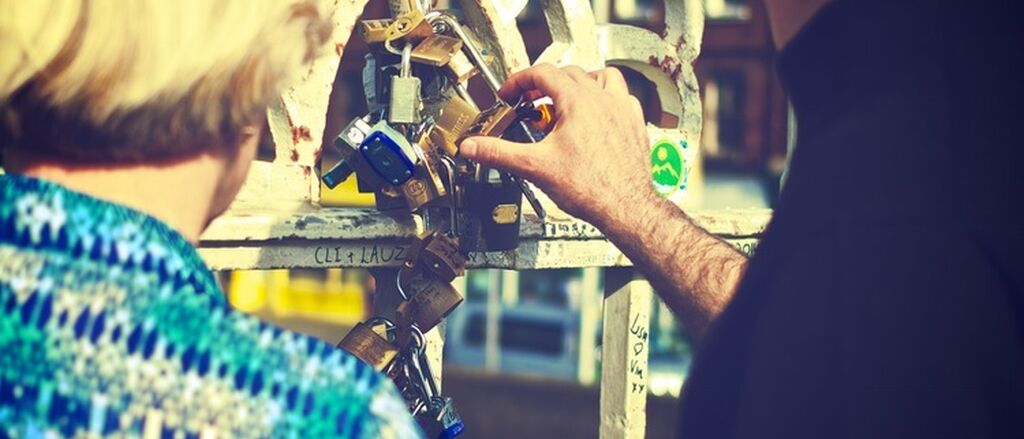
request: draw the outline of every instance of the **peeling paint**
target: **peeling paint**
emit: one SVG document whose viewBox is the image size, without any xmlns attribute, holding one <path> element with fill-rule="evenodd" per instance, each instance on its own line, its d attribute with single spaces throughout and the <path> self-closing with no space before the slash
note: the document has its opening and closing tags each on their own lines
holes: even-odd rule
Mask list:
<svg viewBox="0 0 1024 439">
<path fill-rule="evenodd" d="M 664 73 L 674 81 L 677 81 L 682 71 L 682 64 L 678 61 L 666 55 L 660 60 L 655 56 L 651 55 L 648 59 L 648 63 L 653 66 L 660 68 Z"/>
<path fill-rule="evenodd" d="M 294 124 L 291 128 L 292 134 L 292 140 L 295 145 L 301 141 L 311 141 L 313 140 L 310 129 L 304 125 L 294 126 Z M 292 161 L 298 161 L 297 151 L 293 150 L 293 156 Z"/>
</svg>

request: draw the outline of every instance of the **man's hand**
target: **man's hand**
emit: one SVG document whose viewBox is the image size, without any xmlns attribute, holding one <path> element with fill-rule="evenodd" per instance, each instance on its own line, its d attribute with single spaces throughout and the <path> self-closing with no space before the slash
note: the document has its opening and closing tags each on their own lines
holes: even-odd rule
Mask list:
<svg viewBox="0 0 1024 439">
<path fill-rule="evenodd" d="M 555 127 L 544 140 L 536 144 L 520 144 L 489 137 L 473 137 L 461 143 L 460 154 L 485 165 L 507 170 L 533 181 L 564 210 L 597 226 L 635 265 L 649 280 L 665 301 L 694 335 L 700 335 L 730 299 L 746 267 L 746 258 L 731 246 L 694 225 L 678 207 L 655 193 L 650 177 L 649 143 L 640 103 L 629 94 L 625 80 L 619 71 L 611 69 L 589 74 L 577 67 L 556 68 L 549 65 L 541 65 L 514 74 L 498 93 L 504 98 L 549 96 L 555 103 Z"/>
<path fill-rule="evenodd" d="M 559 69 L 545 63 L 513 74 L 499 93 L 507 101 L 524 95 L 529 98 L 548 95 L 554 102 L 554 128 L 548 136 L 537 144 L 519 144 L 492 137 L 476 137 L 465 140 L 460 147 L 460 155 L 485 165 L 508 170 L 533 182 L 548 195 L 565 211 L 600 227 L 614 221 L 642 200 L 652 200 L 655 196 L 649 174 L 649 143 L 640 102 L 629 94 L 625 79 L 617 69 L 609 68 L 593 73 L 587 73 L 575 66 Z"/>
</svg>

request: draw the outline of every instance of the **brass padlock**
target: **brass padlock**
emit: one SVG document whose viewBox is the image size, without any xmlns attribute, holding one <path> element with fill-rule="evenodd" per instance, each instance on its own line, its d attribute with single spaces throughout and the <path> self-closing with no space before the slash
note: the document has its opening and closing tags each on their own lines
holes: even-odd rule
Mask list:
<svg viewBox="0 0 1024 439">
<path fill-rule="evenodd" d="M 460 250 L 458 238 L 439 233 L 427 242 L 419 257 L 418 265 L 434 274 L 443 281 L 450 282 L 456 277 L 461 276 L 465 273 L 465 269 L 468 259 Z"/>
<path fill-rule="evenodd" d="M 398 355 L 398 350 L 393 341 L 395 326 L 391 321 L 378 317 L 356 324 L 343 339 L 339 342 L 337 346 L 373 367 L 378 371 L 383 371 L 394 359 Z M 380 327 L 384 327 L 383 331 L 378 332 Z"/>
<path fill-rule="evenodd" d="M 425 167 L 421 164 L 417 169 L 416 175 L 402 185 L 402 191 L 408 207 L 411 211 L 415 211 L 421 208 L 427 204 L 441 197 L 442 197 L 433 186 L 423 168 Z"/>
<path fill-rule="evenodd" d="M 445 69 L 451 76 L 457 84 L 464 84 L 470 79 L 480 72 L 479 68 L 474 64 L 464 52 L 460 51 L 453 55 L 445 65 Z"/>
<path fill-rule="evenodd" d="M 404 286 L 403 290 L 411 292 L 409 300 L 401 303 L 397 309 L 398 319 L 403 323 L 414 324 L 424 332 L 428 331 L 438 324 L 464 300 L 462 295 L 449 283 L 429 274 L 425 274 L 418 270 L 402 269 L 399 275 L 399 283 Z"/>
<path fill-rule="evenodd" d="M 370 20 L 361 20 L 358 24 L 358 30 L 360 35 L 366 43 L 371 44 L 382 43 L 387 40 L 389 27 L 394 23 L 395 19 L 372 19 Z"/>
<path fill-rule="evenodd" d="M 435 231 L 428 231 L 418 237 L 407 249 L 407 265 L 413 269 L 427 272 L 445 282 L 451 282 L 456 277 L 464 275 L 468 259 L 466 255 L 460 252 L 459 238 Z"/>
<path fill-rule="evenodd" d="M 437 67 L 445 66 L 456 54 L 461 52 L 463 42 L 457 38 L 434 34 L 427 37 L 412 49 L 411 57 L 412 61 Z"/>
<path fill-rule="evenodd" d="M 408 205 L 400 187 L 395 186 L 388 184 L 383 184 L 379 189 L 374 192 L 375 196 L 375 205 L 378 210 L 383 211 L 405 210 L 408 209 Z"/>
<path fill-rule="evenodd" d="M 463 138 L 474 136 L 488 136 L 499 137 L 507 131 L 519 118 L 515 108 L 499 100 L 490 108 L 480 113 L 466 132 L 462 134 L 457 142 L 460 143 Z"/>
<path fill-rule="evenodd" d="M 421 40 L 434 34 L 434 30 L 430 23 L 426 20 L 422 12 L 417 9 L 412 9 L 404 14 L 394 19 L 385 32 L 385 41 L 389 43 L 399 40 L 405 40 L 413 42 Z"/>
<path fill-rule="evenodd" d="M 435 121 L 435 128 L 429 133 L 428 140 L 433 147 L 444 151 L 451 156 L 457 156 L 459 139 L 470 129 L 481 112 L 475 107 L 459 96 L 453 96 L 441 110 Z"/>
</svg>

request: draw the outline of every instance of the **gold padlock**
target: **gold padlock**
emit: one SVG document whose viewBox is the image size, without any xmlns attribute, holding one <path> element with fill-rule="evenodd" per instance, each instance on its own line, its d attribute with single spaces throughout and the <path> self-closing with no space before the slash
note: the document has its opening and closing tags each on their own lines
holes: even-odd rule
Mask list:
<svg viewBox="0 0 1024 439">
<path fill-rule="evenodd" d="M 388 338 L 388 330 L 394 331 L 394 324 L 384 319 L 377 318 L 356 324 L 343 339 L 339 342 L 337 346 L 373 367 L 378 371 L 383 371 L 394 359 L 398 353 L 398 349 Z M 384 327 L 383 334 L 374 328 Z"/>
<path fill-rule="evenodd" d="M 490 136 L 499 137 L 517 120 L 518 116 L 515 108 L 499 100 L 490 108 L 480 113 L 476 119 L 467 131 L 461 135 L 457 142 L 460 143 L 465 138 L 473 136 Z"/>
<path fill-rule="evenodd" d="M 402 39 L 413 42 L 421 40 L 434 34 L 433 28 L 419 9 L 411 9 L 410 11 L 394 19 L 385 32 L 385 41 L 392 42 Z"/>
<path fill-rule="evenodd" d="M 366 43 L 371 44 L 382 43 L 387 40 L 389 27 L 394 23 L 395 19 L 373 19 L 371 20 L 361 20 L 358 24 L 358 29 L 360 35 Z"/>
<path fill-rule="evenodd" d="M 479 73 L 479 69 L 469 58 L 465 53 L 460 50 L 451 57 L 445 67 L 446 71 L 450 74 L 456 83 L 461 84 L 465 83 L 474 76 Z"/>
<path fill-rule="evenodd" d="M 459 238 L 435 231 L 429 231 L 418 236 L 416 240 L 407 248 L 407 266 L 413 269 L 430 274 L 445 282 L 451 282 L 455 277 L 462 276 L 465 272 L 465 268 L 468 261 L 467 256 L 460 251 Z"/>
<path fill-rule="evenodd" d="M 472 126 L 474 122 L 480 114 L 479 110 L 459 96 L 453 96 L 441 110 L 435 122 L 435 126 L 428 136 L 429 143 L 435 148 L 443 150 L 451 156 L 456 156 L 458 152 L 458 141 Z"/>
<path fill-rule="evenodd" d="M 421 144 L 425 145 L 422 163 L 425 174 L 434 191 L 437 193 L 438 197 L 442 197 L 447 196 L 448 192 L 440 173 L 443 167 L 439 160 L 438 151 L 429 143 L 429 134 L 421 140 Z M 435 127 L 431 125 L 431 130 Z"/>
<path fill-rule="evenodd" d="M 411 60 L 415 62 L 431 65 L 437 67 L 446 66 L 455 54 L 460 53 L 463 45 L 462 41 L 457 38 L 434 34 L 427 37 L 414 48 L 411 53 Z"/>
<path fill-rule="evenodd" d="M 458 238 L 437 232 L 426 244 L 419 256 L 418 264 L 421 268 L 429 271 L 445 282 L 451 282 L 454 278 L 464 274 L 468 258 L 460 250 Z"/>
<path fill-rule="evenodd" d="M 414 177 L 405 182 L 402 187 L 403 194 L 410 210 L 415 211 L 427 204 L 442 197 L 443 195 L 438 194 L 429 178 L 423 170 L 423 166 L 419 166 Z"/>
<path fill-rule="evenodd" d="M 402 302 L 397 309 L 398 318 L 403 323 L 415 324 L 418 328 L 425 332 L 430 330 L 438 324 L 464 300 L 461 294 L 450 284 L 430 275 L 425 275 L 419 271 L 403 270 L 399 280 L 405 285 L 405 290 L 413 292 L 408 301 Z"/>
</svg>

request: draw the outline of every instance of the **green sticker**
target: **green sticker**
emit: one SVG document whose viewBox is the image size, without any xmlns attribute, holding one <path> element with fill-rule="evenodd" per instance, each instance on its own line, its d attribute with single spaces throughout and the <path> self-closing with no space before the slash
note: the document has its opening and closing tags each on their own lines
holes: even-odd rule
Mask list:
<svg viewBox="0 0 1024 439">
<path fill-rule="evenodd" d="M 657 191 L 663 195 L 668 195 L 679 189 L 684 180 L 684 160 L 681 155 L 679 149 L 673 141 L 667 139 L 663 139 L 656 142 L 651 152 L 651 170 L 652 180 Z"/>
</svg>

